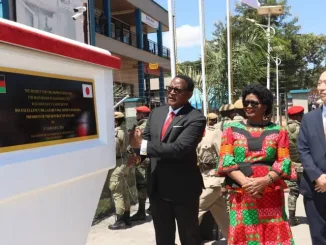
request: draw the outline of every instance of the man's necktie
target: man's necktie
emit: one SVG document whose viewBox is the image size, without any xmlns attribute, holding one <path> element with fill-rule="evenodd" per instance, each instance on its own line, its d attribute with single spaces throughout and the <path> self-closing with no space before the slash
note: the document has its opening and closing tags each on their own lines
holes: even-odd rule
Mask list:
<svg viewBox="0 0 326 245">
<path fill-rule="evenodd" d="M 168 119 L 166 120 L 163 126 L 161 135 L 161 139 L 162 141 L 164 137 L 168 128 L 172 121 L 175 115 L 175 113 L 174 112 L 170 112 Z"/>
</svg>

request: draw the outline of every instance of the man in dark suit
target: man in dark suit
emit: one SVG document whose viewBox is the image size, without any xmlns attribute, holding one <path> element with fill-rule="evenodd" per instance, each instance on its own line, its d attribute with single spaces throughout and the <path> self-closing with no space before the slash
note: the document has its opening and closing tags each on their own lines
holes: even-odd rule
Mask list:
<svg viewBox="0 0 326 245">
<path fill-rule="evenodd" d="M 326 71 L 321 76 L 318 82 L 318 89 L 324 105 L 320 108 L 312 111 L 305 115 L 302 120 L 301 125 L 298 142 L 298 150 L 304 170 L 300 186 L 300 191 L 304 198 L 304 203 L 310 230 L 313 245 L 326 245 L 326 163 L 326 94 Z"/>
<path fill-rule="evenodd" d="M 198 219 L 199 199 L 203 186 L 203 181 L 197 163 L 196 147 L 201 140 L 206 126 L 206 120 L 202 113 L 191 106 L 188 101 L 192 96 L 194 87 L 194 83 L 192 79 L 183 75 L 178 75 L 171 82 L 170 86 L 167 87 L 168 95 L 167 101 L 169 105 L 154 109 L 149 118 L 145 129 L 143 133 L 143 140 L 136 139 L 138 147 L 140 147 L 140 155 L 150 157 L 151 163 L 148 169 L 148 194 L 150 199 L 151 209 L 154 225 L 157 245 L 175 245 L 175 220 L 177 222 L 180 240 L 183 245 L 200 245 L 200 232 Z"/>
</svg>

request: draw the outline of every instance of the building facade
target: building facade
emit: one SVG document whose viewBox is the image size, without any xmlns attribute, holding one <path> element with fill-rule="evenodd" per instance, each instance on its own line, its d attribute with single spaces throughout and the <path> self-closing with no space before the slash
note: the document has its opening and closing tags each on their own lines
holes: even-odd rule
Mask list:
<svg viewBox="0 0 326 245">
<path fill-rule="evenodd" d="M 151 104 L 151 84 L 150 79 L 157 78 L 159 82 L 160 102 L 164 103 L 165 99 L 164 86 L 164 74 L 169 73 L 170 67 L 170 50 L 163 46 L 163 32 L 168 30 L 168 12 L 158 4 L 152 0 L 90 0 L 89 4 L 94 4 L 94 13 L 90 13 L 91 18 L 95 19 L 93 25 L 96 31 L 91 38 L 96 46 L 108 50 L 122 59 L 122 66 L 121 70 L 114 73 L 114 81 L 125 86 L 129 94 L 133 97 L 145 98 L 147 104 Z M 153 33 L 156 37 L 156 42 L 150 40 L 149 36 L 153 36 Z"/>
<path fill-rule="evenodd" d="M 12 20 L 43 30 L 80 41 L 84 41 L 84 33 L 88 33 L 87 43 L 94 45 L 103 49 L 109 50 L 112 54 L 121 58 L 122 66 L 121 70 L 114 72 L 114 82 L 125 89 L 131 97 L 138 97 L 144 99 L 146 104 L 151 104 L 151 79 L 155 79 L 159 83 L 154 85 L 156 92 L 158 87 L 160 104 L 165 103 L 165 96 L 164 75 L 170 73 L 170 50 L 163 46 L 163 32 L 168 31 L 168 12 L 153 0 L 90 0 L 86 1 L 89 26 L 85 29 L 82 20 L 74 20 L 70 17 L 74 14 L 73 8 L 81 6 L 86 0 L 45 0 L 41 1 L 37 0 L 0 0 L 0 17 Z M 149 39 L 154 36 L 154 41 Z"/>
<path fill-rule="evenodd" d="M 310 112 L 309 111 L 309 104 L 308 100 L 309 94 L 311 91 L 310 89 L 302 89 L 300 90 L 290 90 L 289 93 L 291 94 L 292 98 L 292 102 L 294 106 L 302 106 L 304 109 L 304 113 Z"/>
</svg>

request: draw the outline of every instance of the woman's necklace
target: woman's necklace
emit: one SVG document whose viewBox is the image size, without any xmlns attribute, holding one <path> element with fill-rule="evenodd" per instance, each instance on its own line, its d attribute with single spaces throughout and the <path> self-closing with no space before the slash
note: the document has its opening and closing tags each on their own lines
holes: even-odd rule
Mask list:
<svg viewBox="0 0 326 245">
<path fill-rule="evenodd" d="M 264 127 L 270 123 L 270 121 L 265 121 L 258 123 L 249 122 L 251 121 L 248 119 L 247 122 L 248 125 L 254 127 Z"/>
</svg>

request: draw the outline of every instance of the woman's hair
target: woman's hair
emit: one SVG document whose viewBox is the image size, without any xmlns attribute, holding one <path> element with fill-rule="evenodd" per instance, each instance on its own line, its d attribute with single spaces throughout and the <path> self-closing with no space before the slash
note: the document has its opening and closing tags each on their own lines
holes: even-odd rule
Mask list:
<svg viewBox="0 0 326 245">
<path fill-rule="evenodd" d="M 250 94 L 253 94 L 257 96 L 261 103 L 267 107 L 265 112 L 265 116 L 267 116 L 271 114 L 272 113 L 273 103 L 273 95 L 271 91 L 264 86 L 260 84 L 252 84 L 245 87 L 242 92 L 242 100 L 245 101 L 246 96 Z"/>
</svg>

